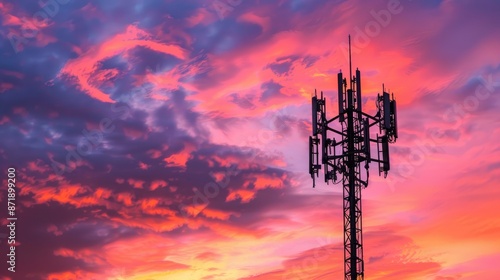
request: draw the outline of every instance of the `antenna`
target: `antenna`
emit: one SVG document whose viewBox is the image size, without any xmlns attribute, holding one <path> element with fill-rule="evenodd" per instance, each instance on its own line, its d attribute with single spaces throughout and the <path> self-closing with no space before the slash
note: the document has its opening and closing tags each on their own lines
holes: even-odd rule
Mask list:
<svg viewBox="0 0 500 280">
<path fill-rule="evenodd" d="M 371 160 L 370 155 L 370 136 L 369 127 L 370 127 L 368 118 L 365 118 L 363 122 L 364 136 L 364 146 L 365 156 L 368 164 Z"/>
<path fill-rule="evenodd" d="M 390 170 L 389 153 L 389 148 L 388 143 L 389 145 L 388 137 L 385 135 L 377 135 L 377 142 L 378 160 L 379 176 L 383 173 L 385 178 L 386 177 L 389 170 Z"/>
<path fill-rule="evenodd" d="M 398 138 L 397 117 L 397 112 L 396 108 L 397 108 L 396 104 L 396 100 L 394 100 L 394 96 L 393 95 L 393 99 L 391 102 L 391 115 L 393 123 L 393 127 L 394 141 Z"/>
<path fill-rule="evenodd" d="M 359 70 L 357 68 L 356 70 L 356 79 L 355 77 L 356 84 L 356 88 L 357 110 L 362 111 L 362 106 L 361 89 L 361 75 Z"/>
<path fill-rule="evenodd" d="M 318 176 L 319 178 L 319 169 L 321 169 L 321 165 L 318 164 L 318 155 L 319 157 L 318 147 L 319 139 L 315 136 L 309 136 L 309 172 L 313 181 L 313 189 L 315 186 L 315 174 L 317 178 Z"/>
<path fill-rule="evenodd" d="M 350 77 L 350 88 L 352 91 L 352 76 L 353 78 L 352 71 L 352 66 L 351 61 L 352 63 L 351 56 L 351 38 L 350 33 L 348 37 L 349 45 L 349 61 Z"/>
<path fill-rule="evenodd" d="M 318 106 L 317 97 L 316 95 L 312 97 L 312 133 L 314 136 L 318 134 L 317 127 L 317 121 Z"/>
<path fill-rule="evenodd" d="M 328 152 L 328 147 L 329 143 L 325 141 L 322 142 L 324 154 L 323 155 L 323 157 L 324 173 L 325 183 L 326 181 L 328 185 L 329 179 L 329 173 L 327 156 L 329 151 Z M 324 139 L 327 137 L 325 136 L 323 137 L 326 137 L 322 139 Z M 326 131 L 325 134 L 326 136 Z"/>
<path fill-rule="evenodd" d="M 329 140 L 327 137 L 327 129 L 326 125 L 324 126 L 323 126 L 321 131 L 322 135 L 321 134 L 322 153 L 322 162 L 324 166 L 324 170 L 325 182 L 329 183 L 328 182 L 327 176 L 328 172 L 328 158 L 327 160 L 328 154 L 328 145 Z M 323 109 L 326 111 L 326 108 Z"/>
<path fill-rule="evenodd" d="M 338 93 L 339 119 L 340 122 L 344 122 L 344 97 L 343 99 L 344 94 L 343 79 L 342 72 L 339 72 L 338 75 Z"/>
<path fill-rule="evenodd" d="M 348 89 L 347 92 L 347 108 L 348 110 L 353 108 L 353 98 L 352 89 Z"/>
<path fill-rule="evenodd" d="M 313 179 L 313 188 L 315 184 L 315 174 L 317 178 L 322 163 L 324 167 L 324 178 L 326 183 L 332 182 L 337 184 L 337 175 L 342 176 L 343 195 L 344 241 L 344 280 L 364 280 L 364 267 L 362 237 L 361 190 L 368 186 L 369 168 L 369 162 L 377 162 L 379 166 L 379 176 L 383 172 L 385 177 L 390 169 L 389 154 L 389 143 L 394 143 L 398 137 L 397 126 L 396 103 L 393 95 L 391 100 L 382 83 L 382 95 L 378 94 L 376 102 L 378 110 L 376 114 L 372 116 L 362 111 L 362 104 L 361 73 L 356 67 L 356 77 L 352 76 L 351 41 L 349 36 L 349 58 L 350 84 L 348 89 L 347 82 L 341 71 L 337 74 L 338 90 L 338 115 L 328 120 L 326 114 L 326 103 L 322 91 L 320 99 L 316 95 L 312 99 L 312 107 L 313 136 L 309 136 L 309 171 Z M 378 125 L 380 130 L 375 139 L 370 139 L 370 126 Z M 338 118 L 342 130 L 336 130 L 328 125 Z M 370 145 L 374 141 L 377 145 L 377 156 L 372 158 Z M 343 139 L 337 142 L 334 138 L 328 138 L 328 131 L 339 135 Z M 321 142 L 321 165 L 318 161 L 320 141 Z M 364 177 L 361 164 L 364 160 Z M 321 140 L 317 137 L 321 134 Z M 342 152 L 337 153 L 337 149 Z M 353 88 L 355 82 L 355 91 Z"/>
<path fill-rule="evenodd" d="M 383 92 L 383 112 L 384 117 L 383 128 L 387 131 L 391 129 L 390 103 L 389 95 L 387 92 Z"/>
<path fill-rule="evenodd" d="M 313 140 L 312 136 L 309 136 L 309 172 L 313 180 L 315 179 L 314 175 L 313 162 L 314 151 L 313 150 Z M 314 183 L 313 186 L 314 188 Z"/>
</svg>

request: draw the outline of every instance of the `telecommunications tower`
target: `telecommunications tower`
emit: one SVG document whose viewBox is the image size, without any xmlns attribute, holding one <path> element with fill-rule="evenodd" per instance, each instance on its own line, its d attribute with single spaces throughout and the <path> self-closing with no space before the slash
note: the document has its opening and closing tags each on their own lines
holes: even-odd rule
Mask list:
<svg viewBox="0 0 500 280">
<path fill-rule="evenodd" d="M 323 167 L 324 179 L 327 184 L 331 181 L 335 184 L 342 183 L 343 187 L 344 246 L 344 280 L 364 280 L 364 269 L 362 237 L 361 189 L 368 187 L 369 165 L 372 161 L 378 163 L 379 175 L 383 173 L 385 178 L 390 168 L 389 153 L 389 143 L 394 143 L 398 137 L 397 127 L 396 102 L 382 86 L 382 95 L 379 94 L 376 101 L 377 109 L 376 115 L 372 116 L 362 111 L 361 82 L 360 70 L 356 70 L 355 76 L 352 75 L 350 35 L 349 37 L 349 65 L 350 77 L 349 82 L 343 77 L 342 72 L 338 73 L 338 115 L 331 119 L 327 119 L 326 112 L 326 103 L 322 91 L 319 98 L 316 93 L 312 100 L 312 134 L 309 138 L 309 172 L 313 180 L 313 189 L 315 185 L 315 176 L 319 177 L 319 170 Z M 378 124 L 379 128 L 374 139 L 370 138 L 370 127 Z M 370 148 L 372 141 L 377 147 L 377 157 L 372 157 Z M 340 129 L 335 129 L 329 125 L 338 119 Z M 329 134 L 337 135 L 340 139 L 329 138 Z M 320 148 L 321 145 L 321 163 L 319 162 Z M 362 173 L 361 163 L 364 163 L 364 169 Z"/>
</svg>

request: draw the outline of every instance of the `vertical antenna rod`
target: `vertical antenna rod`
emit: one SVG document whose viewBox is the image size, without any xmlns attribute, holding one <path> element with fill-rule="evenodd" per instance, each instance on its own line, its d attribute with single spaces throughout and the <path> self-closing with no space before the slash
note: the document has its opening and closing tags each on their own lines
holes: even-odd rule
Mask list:
<svg viewBox="0 0 500 280">
<path fill-rule="evenodd" d="M 350 33 L 348 37 L 349 45 L 349 61 L 350 77 L 350 88 L 352 91 L 352 77 L 353 77 L 352 73 L 351 52 L 351 38 Z"/>
</svg>

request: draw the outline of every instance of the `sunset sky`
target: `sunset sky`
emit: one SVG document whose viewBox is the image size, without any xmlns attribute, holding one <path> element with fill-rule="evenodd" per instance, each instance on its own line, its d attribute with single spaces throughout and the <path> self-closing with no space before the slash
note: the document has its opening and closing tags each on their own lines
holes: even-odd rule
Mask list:
<svg viewBox="0 0 500 280">
<path fill-rule="evenodd" d="M 348 73 L 347 38 L 351 33 L 353 66 L 361 71 L 365 112 L 376 114 L 375 99 L 384 83 L 398 101 L 399 140 L 390 146 L 391 170 L 387 178 L 379 177 L 377 164 L 371 164 L 369 187 L 363 190 L 363 213 L 365 280 L 451 280 L 500 279 L 500 1 L 426 0 L 348 0 L 169 0 L 89 1 L 61 0 L 23 1 L 3 0 L 0 4 L 0 164 L 1 171 L 0 216 L 1 279 L 23 279 L 314 280 L 343 279 L 342 186 L 319 182 L 314 190 L 308 171 L 308 137 L 311 133 L 311 97 L 316 89 L 325 93 L 329 118 L 337 115 L 337 72 Z M 17 168 L 16 228 L 16 273 L 7 272 L 7 167 Z"/>
</svg>

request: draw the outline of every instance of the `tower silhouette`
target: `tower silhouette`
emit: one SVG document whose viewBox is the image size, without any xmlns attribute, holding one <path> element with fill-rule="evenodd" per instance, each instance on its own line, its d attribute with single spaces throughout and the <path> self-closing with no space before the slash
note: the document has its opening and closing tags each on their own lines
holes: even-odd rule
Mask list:
<svg viewBox="0 0 500 280">
<path fill-rule="evenodd" d="M 319 178 L 319 172 L 323 164 L 324 174 L 324 179 L 327 184 L 331 181 L 335 184 L 342 183 L 343 189 L 344 245 L 344 280 L 357 280 L 364 279 L 364 265 L 363 256 L 361 190 L 368 186 L 369 170 L 369 165 L 372 161 L 378 163 L 379 175 L 383 173 L 385 178 L 390 169 L 389 150 L 389 143 L 394 143 L 398 137 L 397 126 L 396 101 L 385 90 L 382 85 L 382 94 L 377 96 L 376 104 L 378 109 L 376 115 L 372 116 L 362 111 L 361 78 L 361 72 L 357 69 L 354 77 L 352 73 L 351 44 L 349 35 L 349 84 L 340 71 L 338 75 L 338 115 L 331 119 L 327 119 L 325 98 L 322 91 L 319 98 L 316 92 L 312 100 L 312 134 L 309 138 L 309 172 L 313 180 L 313 189 L 315 185 L 315 175 Z M 370 127 L 379 124 L 379 131 L 374 139 L 370 138 Z M 377 145 L 377 158 L 371 156 L 371 142 Z M 334 128 L 329 125 L 337 120 L 340 124 L 340 130 Z M 329 138 L 329 134 L 340 136 L 341 140 L 337 142 L 336 138 Z M 321 164 L 319 160 L 319 146 L 321 146 Z M 362 172 L 361 163 L 364 163 L 365 172 Z M 343 178 L 338 180 L 338 174 Z"/>
</svg>

